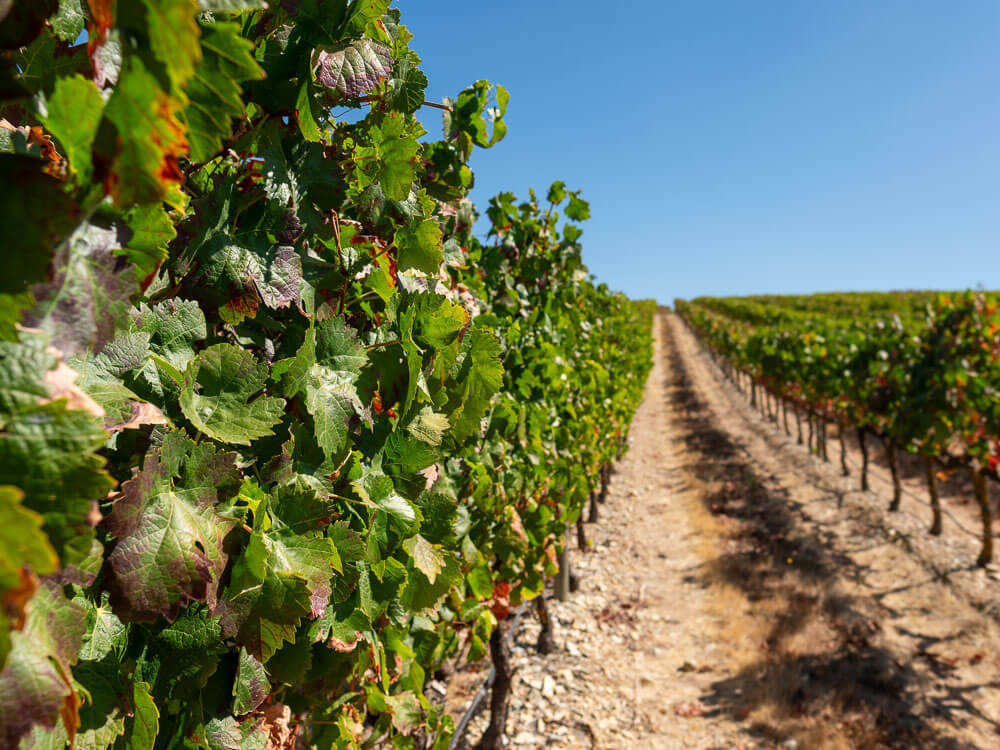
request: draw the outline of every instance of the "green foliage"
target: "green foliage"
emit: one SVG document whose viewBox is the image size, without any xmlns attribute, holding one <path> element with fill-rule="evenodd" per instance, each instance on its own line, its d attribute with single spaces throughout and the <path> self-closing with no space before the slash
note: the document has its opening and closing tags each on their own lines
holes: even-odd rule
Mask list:
<svg viewBox="0 0 1000 750">
<path fill-rule="evenodd" d="M 690 302 L 678 301 L 677 309 L 712 348 L 749 372 L 765 387 L 813 412 L 844 421 L 887 438 L 910 451 L 938 458 L 945 464 L 961 463 L 993 473 L 1000 462 L 1000 413 L 995 395 L 1000 378 L 1000 317 L 994 296 L 971 292 L 953 295 L 916 292 L 912 293 L 811 295 L 806 297 L 700 298 Z"/>
<path fill-rule="evenodd" d="M 0 105 L 11 122 L 0 131 L 1 222 L 11 228 L 0 287 L 0 588 L 0 738 L 5 748 L 265 748 L 287 711 L 299 745 L 320 750 L 388 744 L 410 748 L 416 733 L 446 746 L 453 722 L 423 697 L 425 675 L 457 651 L 461 631 L 469 632 L 475 659 L 509 603 L 539 595 L 565 535 L 605 466 L 619 455 L 650 364 L 652 309 L 594 284 L 581 260 L 577 222 L 590 216 L 580 193 L 553 184 L 548 211 L 504 193 L 489 205 L 493 230 L 486 245 L 474 238 L 469 155 L 503 140 L 508 92 L 479 80 L 447 103 L 443 138 L 427 142 L 415 116 L 428 84 L 399 13 L 385 0 L 261 2 L 254 0 L 49 0 L 16 4 L 0 22 L 0 42 L 12 62 L 1 69 Z M 363 116 L 337 122 L 333 109 L 364 109 Z"/>
</svg>

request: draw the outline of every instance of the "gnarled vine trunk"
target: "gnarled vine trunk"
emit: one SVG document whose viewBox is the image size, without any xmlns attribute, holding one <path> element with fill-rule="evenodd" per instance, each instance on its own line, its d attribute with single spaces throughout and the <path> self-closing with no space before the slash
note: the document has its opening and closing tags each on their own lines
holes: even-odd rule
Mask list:
<svg viewBox="0 0 1000 750">
<path fill-rule="evenodd" d="M 901 498 L 901 487 L 897 463 L 896 448 L 894 442 L 891 438 L 885 438 L 885 444 L 887 459 L 892 477 L 893 489 L 893 497 L 888 510 L 894 512 L 899 510 Z"/>
<path fill-rule="evenodd" d="M 838 438 L 840 449 L 840 459 L 842 475 L 846 477 L 850 474 L 846 459 L 846 446 L 844 434 L 845 430 L 845 419 L 840 419 L 838 427 Z"/>
<path fill-rule="evenodd" d="M 980 472 L 970 468 L 975 493 L 980 509 L 983 528 L 982 547 L 981 552 L 977 560 L 977 565 L 982 567 L 992 562 L 993 552 L 992 525 L 992 513 L 989 503 L 987 481 L 986 476 Z"/>
<path fill-rule="evenodd" d="M 857 433 L 860 451 L 862 455 L 861 480 L 861 491 L 869 491 L 868 471 L 869 459 L 866 442 L 866 434 L 864 428 L 858 428 Z"/>
<path fill-rule="evenodd" d="M 929 533 L 938 537 L 942 532 L 942 516 L 939 497 L 937 491 L 933 457 L 929 455 L 923 455 L 922 457 L 932 513 L 932 523 Z"/>
<path fill-rule="evenodd" d="M 536 611 L 540 624 L 540 631 L 536 647 L 540 654 L 547 655 L 553 653 L 556 649 L 556 645 L 554 637 L 554 627 L 548 611 L 544 592 L 536 598 Z"/>
<path fill-rule="evenodd" d="M 801 421 L 801 417 L 797 406 L 795 406 L 794 411 L 795 419 L 797 427 L 797 445 L 803 445 L 804 441 Z"/>
<path fill-rule="evenodd" d="M 494 672 L 494 679 L 491 692 L 490 711 L 490 723 L 480 742 L 481 750 L 502 750 L 507 714 L 508 700 L 512 678 L 512 669 L 502 623 L 498 623 L 490 638 L 490 654 Z"/>
</svg>

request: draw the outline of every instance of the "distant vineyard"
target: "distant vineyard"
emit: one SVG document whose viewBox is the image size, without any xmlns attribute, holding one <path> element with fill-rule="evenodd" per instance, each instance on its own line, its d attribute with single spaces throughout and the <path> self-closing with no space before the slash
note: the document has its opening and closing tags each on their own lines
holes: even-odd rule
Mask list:
<svg viewBox="0 0 1000 750">
<path fill-rule="evenodd" d="M 935 481 L 938 468 L 960 469 L 970 474 L 981 513 L 983 532 L 980 566 L 992 561 L 992 517 L 986 481 L 997 478 L 1000 450 L 1000 318 L 996 296 L 983 293 L 944 294 L 916 292 L 876 294 L 830 294 L 795 297 L 704 298 L 677 302 L 677 309 L 735 380 L 747 379 L 752 401 L 770 410 L 770 398 L 815 421 L 819 451 L 826 452 L 826 423 L 838 423 L 842 442 L 845 429 L 856 430 L 865 461 L 862 470 L 862 487 L 868 488 L 866 435 L 884 440 L 895 491 L 890 510 L 898 510 L 902 494 L 895 452 L 902 449 L 922 456 L 933 515 L 931 533 L 941 534 L 941 511 Z"/>
<path fill-rule="evenodd" d="M 385 0 L 31 0 L 0 4 L 0 220 L 4 235 L 0 303 L 0 748 L 267 748 L 448 747 L 453 720 L 423 694 L 433 671 L 459 651 L 472 660 L 496 650 L 507 609 L 541 594 L 572 526 L 620 453 L 651 362 L 653 303 L 634 303 L 594 282 L 582 262 L 579 223 L 590 216 L 586 201 L 557 181 L 541 199 L 501 194 L 488 203 L 485 240 L 473 235 L 471 153 L 503 139 L 508 92 L 480 80 L 446 102 L 425 102 L 426 79 L 398 11 Z M 413 113 L 425 105 L 443 111 L 443 136 L 431 141 Z"/>
</svg>

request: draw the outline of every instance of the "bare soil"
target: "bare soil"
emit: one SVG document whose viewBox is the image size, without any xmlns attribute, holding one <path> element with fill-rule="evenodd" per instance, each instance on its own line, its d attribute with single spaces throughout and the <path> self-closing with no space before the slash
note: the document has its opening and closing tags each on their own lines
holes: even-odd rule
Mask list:
<svg viewBox="0 0 1000 750">
<path fill-rule="evenodd" d="M 657 318 L 655 365 L 630 435 L 630 450 L 618 466 L 598 524 L 588 524 L 589 546 L 571 557 L 581 587 L 565 602 L 548 603 L 556 624 L 557 653 L 542 657 L 534 646 L 540 629 L 534 618 L 525 617 L 513 638 L 514 685 L 507 731 L 510 746 L 566 748 L 930 748 L 948 750 L 1000 747 L 1000 655 L 991 647 L 998 639 L 996 584 L 989 573 L 972 567 L 977 541 L 950 534 L 929 538 L 924 517 L 885 512 L 891 489 L 873 481 L 874 492 L 861 493 L 833 465 L 819 461 L 760 417 L 714 366 L 679 319 L 665 312 Z M 473 667 L 448 680 L 448 700 L 458 717 L 485 674 Z M 484 714 L 470 728 L 471 740 L 483 732 Z"/>
</svg>

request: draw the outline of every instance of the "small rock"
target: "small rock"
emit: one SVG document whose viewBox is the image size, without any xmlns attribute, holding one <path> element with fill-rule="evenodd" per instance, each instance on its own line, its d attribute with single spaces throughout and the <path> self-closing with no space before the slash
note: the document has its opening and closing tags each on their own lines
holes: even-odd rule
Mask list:
<svg viewBox="0 0 1000 750">
<path fill-rule="evenodd" d="M 515 745 L 520 745 L 539 746 L 542 742 L 542 737 L 530 732 L 520 732 L 514 736 L 511 741 Z"/>
<path fill-rule="evenodd" d="M 555 687 L 556 685 L 554 680 L 550 675 L 546 675 L 543 680 L 541 686 L 541 691 L 542 695 L 549 698 L 554 697 L 555 693 Z"/>
</svg>

